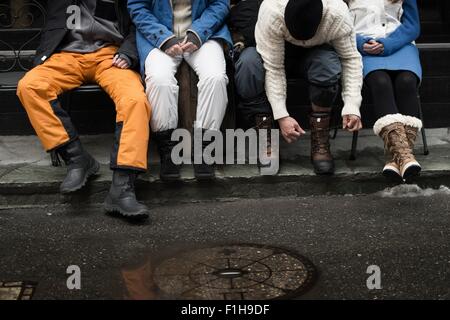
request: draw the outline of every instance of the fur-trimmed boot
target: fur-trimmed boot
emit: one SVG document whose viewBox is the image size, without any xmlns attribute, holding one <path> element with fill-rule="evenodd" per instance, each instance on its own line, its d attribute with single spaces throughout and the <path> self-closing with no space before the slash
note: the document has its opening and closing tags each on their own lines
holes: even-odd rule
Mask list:
<svg viewBox="0 0 450 320">
<path fill-rule="evenodd" d="M 413 176 L 417 175 L 421 169 L 420 165 L 416 160 L 414 156 L 408 140 L 405 128 L 405 117 L 400 114 L 391 114 L 378 119 L 374 126 L 374 132 L 383 139 L 388 155 L 392 155 L 386 163 L 385 167 L 383 169 L 383 174 L 391 177 L 396 175 L 400 177 L 404 180 L 407 180 Z"/>
<path fill-rule="evenodd" d="M 409 116 L 404 116 L 405 118 L 405 128 L 408 141 L 409 145 L 412 150 L 414 150 L 414 147 L 416 140 L 418 134 L 422 128 L 423 125 L 421 120 L 415 117 Z"/>
</svg>

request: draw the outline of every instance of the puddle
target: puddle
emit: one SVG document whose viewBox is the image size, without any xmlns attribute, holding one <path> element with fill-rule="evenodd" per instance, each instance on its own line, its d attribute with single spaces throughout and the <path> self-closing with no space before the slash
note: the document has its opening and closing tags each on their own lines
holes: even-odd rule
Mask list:
<svg viewBox="0 0 450 320">
<path fill-rule="evenodd" d="M 377 193 L 378 196 L 385 198 L 401 198 L 424 197 L 428 197 L 436 195 L 450 195 L 450 189 L 447 187 L 442 185 L 437 189 L 428 188 L 424 189 L 420 188 L 417 184 L 408 185 L 410 184 L 403 184 L 405 185 L 400 185 L 390 188 L 384 190 Z"/>
<path fill-rule="evenodd" d="M 152 299 L 209 300 L 259 300 L 286 299 L 298 297 L 309 289 L 315 280 L 316 274 L 314 266 L 304 257 L 292 252 L 278 248 L 255 245 L 226 245 L 185 251 L 166 258 L 156 264 L 150 258 L 132 267 L 123 268 L 121 272 L 126 291 L 126 298 L 135 300 Z"/>
</svg>

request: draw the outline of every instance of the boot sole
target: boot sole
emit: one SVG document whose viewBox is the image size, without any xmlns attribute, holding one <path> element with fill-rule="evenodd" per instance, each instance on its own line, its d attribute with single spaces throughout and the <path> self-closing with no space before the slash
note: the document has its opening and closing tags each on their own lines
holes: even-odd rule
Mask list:
<svg viewBox="0 0 450 320">
<path fill-rule="evenodd" d="M 419 175 L 421 171 L 421 168 L 419 164 L 417 163 L 413 163 L 405 169 L 403 174 L 403 178 L 405 181 L 409 181 L 412 178 Z"/>
<path fill-rule="evenodd" d="M 98 172 L 100 168 L 100 164 L 95 160 L 93 161 L 95 161 L 94 165 L 90 168 L 88 169 L 87 173 L 84 178 L 82 183 L 79 185 L 75 187 L 67 189 L 60 189 L 60 193 L 63 194 L 67 194 L 75 192 L 83 188 L 86 184 L 89 178 L 93 176 L 97 175 Z"/>
<path fill-rule="evenodd" d="M 402 180 L 402 176 L 400 174 L 393 170 L 383 170 L 383 176 L 388 179 L 394 181 L 400 181 Z"/>
<path fill-rule="evenodd" d="M 205 175 L 200 174 L 196 174 L 195 177 L 197 180 L 201 181 L 214 180 L 216 178 L 215 174 L 211 175 L 212 174 L 203 174 Z"/>
<path fill-rule="evenodd" d="M 181 179 L 181 175 L 179 174 L 175 174 L 173 175 L 167 175 L 161 176 L 160 174 L 160 179 L 165 182 L 168 182 L 177 181 Z"/>
<path fill-rule="evenodd" d="M 149 210 L 144 209 L 140 211 L 136 212 L 127 212 L 123 210 L 118 206 L 113 204 L 111 204 L 106 201 L 104 204 L 105 211 L 108 213 L 118 213 L 123 216 L 127 218 L 144 219 L 145 219 L 149 218 L 149 214 L 150 214 Z"/>
</svg>

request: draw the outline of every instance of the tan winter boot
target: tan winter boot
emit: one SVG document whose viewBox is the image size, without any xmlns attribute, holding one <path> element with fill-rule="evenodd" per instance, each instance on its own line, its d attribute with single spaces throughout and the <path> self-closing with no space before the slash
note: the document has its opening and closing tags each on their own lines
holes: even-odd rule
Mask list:
<svg viewBox="0 0 450 320">
<path fill-rule="evenodd" d="M 421 120 L 415 117 L 407 116 L 405 116 L 405 128 L 408 141 L 409 145 L 412 150 L 414 150 L 414 147 L 417 136 L 423 125 Z"/>
<path fill-rule="evenodd" d="M 419 164 L 415 159 L 406 134 L 404 116 L 398 114 L 393 115 L 388 115 L 379 119 L 374 126 L 374 132 L 380 136 L 384 141 L 385 147 L 393 156 L 393 160 L 395 161 L 395 166 L 388 162 L 385 167 L 388 171 L 390 164 L 394 170 L 398 168 L 401 177 L 406 180 L 416 175 L 420 172 L 421 168 Z"/>
</svg>

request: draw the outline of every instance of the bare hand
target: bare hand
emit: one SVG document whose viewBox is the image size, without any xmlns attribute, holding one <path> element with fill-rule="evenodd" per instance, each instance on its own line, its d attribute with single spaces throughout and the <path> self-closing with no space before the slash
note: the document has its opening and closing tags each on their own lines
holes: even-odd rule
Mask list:
<svg viewBox="0 0 450 320">
<path fill-rule="evenodd" d="M 362 122 L 359 116 L 353 115 L 344 115 L 343 118 L 343 129 L 349 131 L 349 132 L 353 132 L 358 131 L 362 129 Z"/>
<path fill-rule="evenodd" d="M 165 53 L 172 57 L 181 56 L 183 53 L 183 49 L 182 49 L 180 44 L 176 44 L 166 50 Z"/>
<path fill-rule="evenodd" d="M 282 135 L 287 142 L 290 143 L 297 141 L 300 137 L 301 135 L 305 134 L 305 131 L 301 128 L 296 120 L 291 117 L 286 117 L 278 120 L 280 128 Z"/>
<path fill-rule="evenodd" d="M 190 42 L 187 41 L 187 37 L 186 36 L 182 43 L 180 43 L 181 48 L 183 51 L 184 52 L 188 53 L 192 53 L 198 50 L 199 48 L 194 43 Z"/>
<path fill-rule="evenodd" d="M 112 65 L 118 68 L 124 69 L 128 69 L 130 67 L 128 63 L 125 59 L 121 58 L 117 55 L 113 57 Z"/>
<path fill-rule="evenodd" d="M 363 50 L 367 53 L 371 55 L 378 55 L 384 52 L 384 45 L 374 40 L 370 40 L 370 41 L 364 44 L 363 46 Z"/>
</svg>

